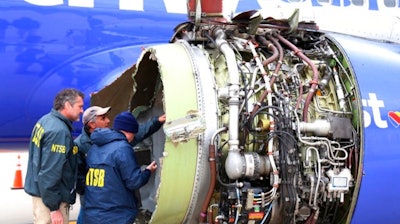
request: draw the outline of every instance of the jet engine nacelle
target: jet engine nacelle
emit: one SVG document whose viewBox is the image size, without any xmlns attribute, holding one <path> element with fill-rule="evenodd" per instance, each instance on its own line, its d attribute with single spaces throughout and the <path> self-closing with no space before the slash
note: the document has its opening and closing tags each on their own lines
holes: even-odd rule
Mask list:
<svg viewBox="0 0 400 224">
<path fill-rule="evenodd" d="M 93 96 L 93 103 L 110 105 L 114 108 L 128 108 L 142 121 L 153 115 L 167 113 L 167 121 L 163 130 L 134 150 L 148 156 L 138 157 L 140 161 L 158 160 L 160 165 L 156 174 L 146 188 L 141 189 L 142 206 L 151 213 L 138 217 L 152 223 L 309 223 L 321 222 L 334 223 L 351 220 L 360 187 L 363 149 L 362 113 L 360 91 L 350 62 L 345 53 L 333 38 L 317 30 L 315 24 L 284 20 L 262 19 L 256 11 L 244 13 L 227 22 L 204 20 L 195 23 L 189 22 L 178 25 L 170 43 L 146 48 L 142 53 L 134 69 L 128 71 L 122 76 L 134 78 L 123 84 L 111 85 Z M 128 102 L 116 101 L 116 93 L 132 96 Z M 125 85 L 128 89 L 119 89 Z"/>
</svg>

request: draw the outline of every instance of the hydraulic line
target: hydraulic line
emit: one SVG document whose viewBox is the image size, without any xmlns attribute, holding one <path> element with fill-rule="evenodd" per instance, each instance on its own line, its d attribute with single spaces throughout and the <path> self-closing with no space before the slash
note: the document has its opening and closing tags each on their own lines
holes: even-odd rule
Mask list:
<svg viewBox="0 0 400 224">
<path fill-rule="evenodd" d="M 217 135 L 222 132 L 228 130 L 226 129 L 228 128 L 225 127 L 218 129 L 214 135 L 212 136 L 210 145 L 209 146 L 209 153 L 210 173 L 210 184 L 208 192 L 206 198 L 203 203 L 202 210 L 200 216 L 200 223 L 203 223 L 205 218 L 207 214 L 207 209 L 212 197 L 213 192 L 214 192 L 216 181 L 216 170 L 215 149 L 215 140 Z"/>
<path fill-rule="evenodd" d="M 269 63 L 277 58 L 278 54 L 276 47 L 274 47 L 272 43 L 268 42 L 264 37 L 258 36 L 259 41 L 260 41 L 264 44 L 266 44 L 269 48 L 274 49 L 275 54 L 273 55 L 273 59 L 267 60 L 261 63 L 257 53 L 254 46 L 251 42 L 247 42 L 252 52 L 258 66 L 262 74 L 265 83 L 267 103 L 268 107 L 273 105 L 272 100 L 272 90 L 270 85 L 270 81 L 266 72 L 263 66 L 265 65 L 266 61 Z M 274 138 L 271 138 L 268 142 L 267 152 L 270 162 L 271 167 L 273 171 L 273 183 L 272 196 L 275 195 L 279 186 L 279 172 L 277 168 L 273 154 L 274 150 Z M 270 132 L 273 132 L 275 129 L 275 123 L 273 115 L 272 117 L 273 112 L 272 108 L 269 108 L 268 113 L 270 114 L 269 118 L 270 122 Z M 253 115 L 260 105 L 256 104 L 251 115 Z"/>
<path fill-rule="evenodd" d="M 311 81 L 310 80 L 311 87 L 308 94 L 304 105 L 303 112 L 303 119 L 306 123 L 308 120 L 308 109 L 312 99 L 314 97 L 316 90 L 318 86 L 319 76 L 318 70 L 312 61 L 306 56 L 302 53 L 300 49 L 299 49 L 289 41 L 282 36 L 278 34 L 274 34 L 277 38 L 291 49 L 292 49 L 297 56 L 305 61 L 312 69 L 313 73 L 313 77 Z"/>
<path fill-rule="evenodd" d="M 270 80 L 270 85 L 272 86 L 274 84 L 275 80 L 278 75 L 278 73 L 280 70 L 283 63 L 283 49 L 282 47 L 276 39 L 269 35 L 268 38 L 268 39 L 272 41 L 275 46 L 277 47 L 278 51 L 279 58 L 276 65 L 274 72 Z"/>
<path fill-rule="evenodd" d="M 207 215 L 207 211 L 208 205 L 210 202 L 212 195 L 214 191 L 216 179 L 216 172 L 215 153 L 215 145 L 213 144 L 212 143 L 209 147 L 209 153 L 210 173 L 210 184 L 205 201 L 203 203 L 202 210 L 200 214 L 200 223 L 203 223 L 205 218 Z"/>
</svg>

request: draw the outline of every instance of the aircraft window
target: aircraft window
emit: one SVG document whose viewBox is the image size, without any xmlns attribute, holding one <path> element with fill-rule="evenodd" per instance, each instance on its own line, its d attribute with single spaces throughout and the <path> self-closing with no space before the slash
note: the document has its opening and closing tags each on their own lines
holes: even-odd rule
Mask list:
<svg viewBox="0 0 400 224">
<path fill-rule="evenodd" d="M 351 1 L 353 5 L 359 6 L 363 6 L 364 4 L 364 0 L 353 0 Z"/>
<path fill-rule="evenodd" d="M 384 0 L 384 3 L 386 7 L 392 7 L 390 8 L 396 7 L 396 1 L 394 0 Z"/>
</svg>

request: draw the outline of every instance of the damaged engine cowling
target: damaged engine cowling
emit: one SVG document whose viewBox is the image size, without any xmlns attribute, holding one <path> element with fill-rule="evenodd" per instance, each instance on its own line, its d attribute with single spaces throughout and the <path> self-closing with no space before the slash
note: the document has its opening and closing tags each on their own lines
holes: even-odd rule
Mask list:
<svg viewBox="0 0 400 224">
<path fill-rule="evenodd" d="M 362 121 L 360 95 L 356 79 L 349 62 L 340 46 L 329 36 L 317 31 L 312 23 L 299 23 L 294 30 L 289 21 L 265 20 L 253 23 L 240 17 L 229 22 L 213 21 L 189 22 L 179 25 L 170 43 L 146 48 L 139 59 L 133 74 L 133 88 L 125 91 L 133 93 L 128 105 L 139 119 L 145 120 L 152 114 L 167 113 L 167 120 L 162 133 L 158 133 L 136 150 L 149 150 L 151 160 L 158 160 L 160 165 L 155 176 L 141 193 L 143 208 L 149 211 L 147 223 L 349 223 L 355 205 L 361 178 L 360 172 L 362 165 Z M 132 71 L 127 71 L 126 75 L 132 75 Z"/>
</svg>

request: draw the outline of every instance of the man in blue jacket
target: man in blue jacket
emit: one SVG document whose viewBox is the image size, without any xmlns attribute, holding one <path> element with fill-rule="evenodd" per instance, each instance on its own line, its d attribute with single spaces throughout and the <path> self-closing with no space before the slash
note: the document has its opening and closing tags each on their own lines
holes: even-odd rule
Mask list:
<svg viewBox="0 0 400 224">
<path fill-rule="evenodd" d="M 97 129 L 92 133 L 91 138 L 94 144 L 89 151 L 86 159 L 88 171 L 86 176 L 85 199 L 85 223 L 89 224 L 93 223 L 97 224 L 104 223 L 132 224 L 137 216 L 138 210 L 137 206 L 138 198 L 136 198 L 134 192 L 147 183 L 151 174 L 156 170 L 157 166 L 155 161 L 151 162 L 143 171 L 136 160 L 132 146 L 149 136 L 148 133 L 153 133 L 160 128 L 165 121 L 165 114 L 157 119 L 153 119 L 146 124 L 154 128 L 143 127 L 139 125 L 132 113 L 128 112 L 122 112 L 115 117 L 113 129 Z M 152 128 L 152 132 L 148 131 Z"/>
<path fill-rule="evenodd" d="M 77 188 L 77 192 L 80 196 L 80 206 L 81 206 L 78 217 L 77 224 L 84 224 L 84 208 L 85 204 L 84 197 L 84 190 L 86 175 L 86 160 L 87 154 L 89 150 L 93 143 L 90 138 L 91 134 L 97 128 L 109 128 L 110 120 L 107 113 L 111 110 L 111 107 L 107 107 L 103 108 L 98 106 L 91 106 L 85 110 L 82 116 L 82 120 L 83 126 L 81 133 L 74 141 L 78 148 L 77 160 L 78 164 Z"/>
<path fill-rule="evenodd" d="M 71 132 L 73 121 L 78 121 L 83 111 L 83 102 L 84 94 L 76 89 L 63 89 L 56 95 L 51 112 L 41 117 L 35 125 L 32 132 L 29 148 L 29 156 L 24 191 L 32 196 L 33 207 L 34 223 L 38 223 L 67 224 L 69 220 L 69 205 L 75 203 L 75 194 L 77 158 L 78 149 L 74 146 Z"/>
</svg>

